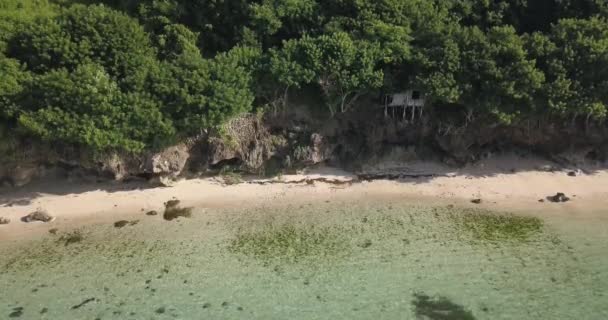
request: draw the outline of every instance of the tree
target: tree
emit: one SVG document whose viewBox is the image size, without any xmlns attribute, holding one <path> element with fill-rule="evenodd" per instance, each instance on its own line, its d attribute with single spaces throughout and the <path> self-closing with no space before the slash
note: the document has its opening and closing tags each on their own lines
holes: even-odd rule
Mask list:
<svg viewBox="0 0 608 320">
<path fill-rule="evenodd" d="M 123 89 L 138 90 L 143 86 L 149 70 L 154 62 L 155 53 L 147 34 L 136 20 L 122 13 L 103 6 L 94 6 L 74 5 L 56 17 L 44 18 L 32 24 L 19 33 L 11 40 L 8 52 L 10 56 L 25 62 L 32 71 L 42 73 L 52 70 L 62 68 L 69 70 L 74 70 L 83 63 L 92 62 L 103 66 L 106 72 L 116 80 Z"/>
<path fill-rule="evenodd" d="M 536 34 L 530 39 L 534 54 L 547 77 L 547 84 L 544 91 L 549 109 L 553 113 L 572 116 L 574 120 L 578 115 L 584 115 L 588 120 L 592 118 L 603 119 L 607 116 L 608 96 L 608 22 L 602 18 L 592 18 L 590 19 L 565 19 L 556 24 L 548 36 Z"/>
<path fill-rule="evenodd" d="M 175 134 L 171 121 L 165 119 L 154 101 L 145 96 L 134 93 L 122 93 L 117 84 L 101 66 L 94 64 L 83 64 L 70 73 L 65 69 L 59 69 L 34 77 L 18 100 L 20 108 L 16 115 L 20 131 L 47 141 L 70 143 L 90 148 L 97 151 L 116 149 L 138 152 L 146 147 L 154 144 L 156 140 L 162 140 Z"/>
<path fill-rule="evenodd" d="M 531 113 L 536 107 L 535 98 L 544 81 L 544 75 L 536 68 L 535 61 L 529 58 L 522 39 L 517 35 L 512 27 L 493 27 L 485 34 L 479 29 L 474 27 L 462 29 L 458 36 L 458 41 L 460 48 L 460 55 L 461 67 L 455 79 L 461 88 L 461 95 L 459 102 L 468 107 L 470 118 L 474 110 L 494 114 L 503 122 L 510 123 L 517 115 Z"/>
<path fill-rule="evenodd" d="M 197 133 L 220 125 L 227 120 L 241 113 L 251 110 L 254 97 L 251 87 L 251 75 L 244 66 L 250 62 L 255 53 L 235 49 L 235 50 L 218 56 L 214 59 L 204 59 L 200 55 L 188 54 L 181 54 L 172 60 L 163 62 L 157 73 L 152 78 L 150 90 L 163 106 L 163 112 L 172 118 L 180 131 L 186 134 L 191 133 Z"/>
<path fill-rule="evenodd" d="M 383 72 L 379 69 L 380 57 L 380 49 L 372 43 L 362 41 L 354 42 L 347 33 L 339 32 L 331 35 L 324 35 L 314 38 L 305 36 L 300 39 L 285 42 L 282 51 L 272 53 L 270 68 L 272 72 L 287 91 L 291 87 L 295 87 L 315 81 L 321 88 L 328 102 L 328 106 L 331 114 L 348 111 L 360 96 L 369 90 L 379 88 L 382 84 Z"/>
</svg>

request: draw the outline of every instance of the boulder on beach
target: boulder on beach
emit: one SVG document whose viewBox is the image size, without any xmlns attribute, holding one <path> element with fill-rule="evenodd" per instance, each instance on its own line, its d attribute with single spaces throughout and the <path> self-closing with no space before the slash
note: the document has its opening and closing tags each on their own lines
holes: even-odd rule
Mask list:
<svg viewBox="0 0 608 320">
<path fill-rule="evenodd" d="M 475 204 L 480 204 L 482 203 L 482 199 L 474 199 L 470 201 Z"/>
<path fill-rule="evenodd" d="M 53 221 L 55 218 L 49 214 L 46 210 L 40 209 L 38 209 L 34 212 L 33 212 L 22 218 L 22 221 L 28 223 L 38 221 L 47 223 Z"/>
<path fill-rule="evenodd" d="M 570 198 L 565 195 L 565 194 L 560 192 L 560 193 L 555 194 L 557 195 L 547 197 L 547 201 L 548 200 L 555 203 L 561 203 L 570 201 Z"/>
</svg>

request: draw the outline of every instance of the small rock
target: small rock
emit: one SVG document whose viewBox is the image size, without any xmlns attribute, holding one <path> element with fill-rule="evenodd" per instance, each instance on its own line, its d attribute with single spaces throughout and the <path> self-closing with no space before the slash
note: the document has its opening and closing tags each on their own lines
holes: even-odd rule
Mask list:
<svg viewBox="0 0 608 320">
<path fill-rule="evenodd" d="M 148 216 L 154 216 L 158 215 L 158 212 L 153 210 L 154 211 L 150 211 L 145 214 Z"/>
<path fill-rule="evenodd" d="M 581 175 L 583 174 L 582 170 L 578 169 L 577 170 L 568 172 L 568 176 L 572 177 L 576 177 Z"/>
<path fill-rule="evenodd" d="M 40 221 L 46 223 L 53 221 L 55 218 L 52 216 L 46 211 L 41 209 L 38 209 L 34 212 L 33 212 L 22 218 L 22 221 L 28 223 L 36 221 Z"/>
<path fill-rule="evenodd" d="M 56 235 L 58 231 L 58 230 L 57 228 L 53 228 L 49 230 L 49 233 L 53 235 Z"/>
<path fill-rule="evenodd" d="M 482 203 L 482 199 L 474 199 L 470 201 L 475 204 L 480 204 Z"/>
<path fill-rule="evenodd" d="M 2 217 L 0 217 L 0 225 L 5 225 L 10 223 L 10 219 Z"/>
<path fill-rule="evenodd" d="M 570 201 L 570 198 L 568 197 L 563 193 L 558 193 L 554 196 L 551 196 L 547 197 L 547 201 L 548 200 L 555 203 L 561 203 Z"/>
<path fill-rule="evenodd" d="M 545 202 L 545 199 L 539 199 L 538 202 L 543 203 Z"/>
</svg>

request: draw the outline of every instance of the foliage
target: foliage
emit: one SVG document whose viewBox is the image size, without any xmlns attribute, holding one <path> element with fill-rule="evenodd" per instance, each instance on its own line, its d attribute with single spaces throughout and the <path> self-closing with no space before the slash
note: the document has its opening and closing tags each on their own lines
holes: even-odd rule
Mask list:
<svg viewBox="0 0 608 320">
<path fill-rule="evenodd" d="M 240 114 L 268 106 L 278 111 L 288 105 L 291 93 L 311 92 L 323 98 L 331 115 L 355 109 L 362 97 L 376 97 L 385 92 L 397 92 L 414 88 L 422 90 L 432 106 L 457 106 L 466 112 L 466 121 L 480 115 L 506 124 L 532 116 L 549 115 L 553 117 L 605 121 L 608 109 L 608 3 L 602 0 L 543 0 L 533 1 L 479 0 L 212 0 L 4 0 L 0 5 L 0 125 L 15 136 L 68 144 L 103 152 L 114 148 L 138 153 L 181 137 L 207 132 Z"/>
</svg>

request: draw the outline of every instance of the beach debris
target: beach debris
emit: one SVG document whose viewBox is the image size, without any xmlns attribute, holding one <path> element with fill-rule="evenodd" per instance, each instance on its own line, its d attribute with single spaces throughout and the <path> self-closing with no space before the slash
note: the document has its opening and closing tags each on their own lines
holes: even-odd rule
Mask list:
<svg viewBox="0 0 608 320">
<path fill-rule="evenodd" d="M 474 199 L 470 201 L 472 202 L 471 203 L 477 204 L 481 204 L 482 203 L 482 199 Z"/>
<path fill-rule="evenodd" d="M 145 214 L 148 216 L 154 216 L 158 215 L 158 212 L 153 210 L 148 212 Z"/>
<path fill-rule="evenodd" d="M 570 198 L 565 195 L 566 194 L 559 192 L 561 193 L 557 193 L 555 196 L 551 196 L 547 197 L 547 201 L 548 200 L 555 203 L 562 203 L 570 201 Z"/>
<path fill-rule="evenodd" d="M 0 217 L 0 225 L 5 225 L 10 223 L 11 221 L 10 219 L 2 217 Z"/>
<path fill-rule="evenodd" d="M 171 200 L 165 203 L 165 211 L 163 215 L 163 218 L 168 221 L 174 220 L 180 217 L 184 217 L 189 218 L 191 217 L 193 208 L 189 207 L 183 209 L 180 205 L 180 200 Z"/>
<path fill-rule="evenodd" d="M 93 302 L 97 300 L 96 298 L 89 298 L 83 301 L 79 304 L 71 307 L 72 310 L 74 310 L 78 309 L 91 302 Z"/>
<path fill-rule="evenodd" d="M 20 219 L 24 222 L 28 223 L 36 221 L 47 223 L 52 221 L 56 218 L 52 216 L 47 212 L 47 211 L 40 208 L 37 209 L 37 210 Z"/>
</svg>

